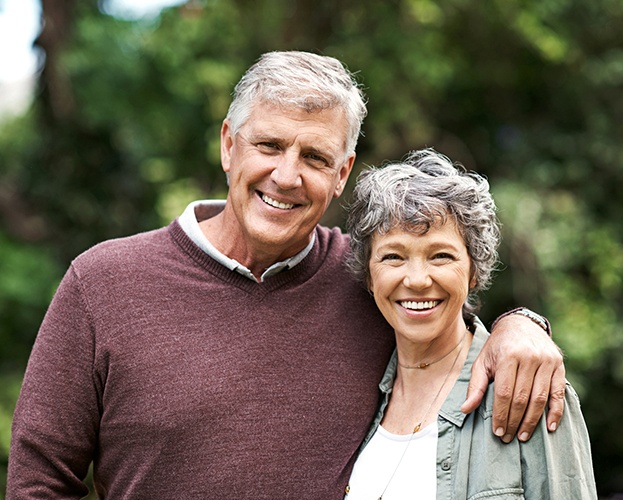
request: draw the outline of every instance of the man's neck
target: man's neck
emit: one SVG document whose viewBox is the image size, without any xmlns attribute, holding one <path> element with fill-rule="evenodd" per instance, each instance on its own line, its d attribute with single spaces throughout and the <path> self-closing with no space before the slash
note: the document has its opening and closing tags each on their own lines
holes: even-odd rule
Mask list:
<svg viewBox="0 0 623 500">
<path fill-rule="evenodd" d="M 249 243 L 243 234 L 231 229 L 237 224 L 230 224 L 227 218 L 227 206 L 224 211 L 208 219 L 199 221 L 199 227 L 209 242 L 222 254 L 246 267 L 259 282 L 261 277 L 266 270 L 275 263 L 283 261 L 295 255 L 304 249 L 306 245 L 285 253 L 282 248 L 257 248 Z"/>
</svg>

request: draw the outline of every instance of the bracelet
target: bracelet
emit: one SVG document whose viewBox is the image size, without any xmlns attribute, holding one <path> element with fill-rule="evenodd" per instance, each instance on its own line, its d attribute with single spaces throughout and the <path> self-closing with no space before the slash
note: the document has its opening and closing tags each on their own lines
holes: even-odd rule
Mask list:
<svg viewBox="0 0 623 500">
<path fill-rule="evenodd" d="M 511 312 L 511 314 L 518 314 L 528 318 L 540 327 L 549 334 L 549 328 L 547 320 L 542 316 L 526 308 L 519 308 Z"/>
</svg>

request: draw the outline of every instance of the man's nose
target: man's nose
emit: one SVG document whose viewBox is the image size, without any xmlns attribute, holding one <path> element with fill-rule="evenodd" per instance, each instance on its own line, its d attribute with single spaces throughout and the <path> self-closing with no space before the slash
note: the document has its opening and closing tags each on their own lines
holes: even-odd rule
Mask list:
<svg viewBox="0 0 623 500">
<path fill-rule="evenodd" d="M 297 154 L 293 152 L 286 152 L 277 159 L 273 170 L 271 174 L 271 178 L 281 189 L 288 190 L 294 189 L 300 187 L 302 184 L 301 171 L 301 161 Z"/>
</svg>

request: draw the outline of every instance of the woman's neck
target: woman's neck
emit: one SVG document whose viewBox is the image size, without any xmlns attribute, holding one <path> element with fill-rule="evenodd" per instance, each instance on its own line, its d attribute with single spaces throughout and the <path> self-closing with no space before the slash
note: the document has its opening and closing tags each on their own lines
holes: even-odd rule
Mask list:
<svg viewBox="0 0 623 500">
<path fill-rule="evenodd" d="M 390 401 L 381 425 L 389 431 L 398 434 L 411 434 L 417 426 L 423 428 L 435 420 L 440 409 L 455 383 L 465 362 L 471 344 L 472 336 L 465 328 L 465 335 L 461 334 L 460 341 L 450 353 L 437 363 L 431 363 L 429 367 L 412 369 L 398 366 L 397 373 Z M 400 362 L 400 350 L 397 355 Z"/>
<path fill-rule="evenodd" d="M 431 368 L 432 366 L 442 363 L 452 356 L 460 346 L 468 330 L 462 318 L 459 318 L 450 331 L 427 342 L 415 342 L 397 333 L 396 338 L 398 354 L 398 363 L 400 368 L 418 370 Z"/>
</svg>

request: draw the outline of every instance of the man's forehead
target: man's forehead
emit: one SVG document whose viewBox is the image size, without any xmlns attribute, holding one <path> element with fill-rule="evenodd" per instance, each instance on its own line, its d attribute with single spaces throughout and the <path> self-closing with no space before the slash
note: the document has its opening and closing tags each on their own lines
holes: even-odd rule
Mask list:
<svg viewBox="0 0 623 500">
<path fill-rule="evenodd" d="M 346 148 L 346 138 L 347 130 L 345 114 L 340 108 L 334 108 L 312 111 L 294 106 L 288 107 L 267 103 L 254 106 L 248 119 L 241 129 L 244 135 L 251 137 L 257 137 L 287 140 L 300 134 L 302 138 L 308 135 L 311 140 L 342 150 Z"/>
<path fill-rule="evenodd" d="M 327 107 L 312 107 L 310 108 L 293 104 L 289 104 L 275 103 L 267 101 L 261 101 L 252 105 L 250 114 L 250 118 L 267 117 L 272 115 L 277 116 L 282 116 L 294 119 L 303 118 L 312 120 L 317 119 L 324 122 L 329 117 L 337 121 L 344 120 L 344 126 L 346 119 L 346 112 L 341 106 Z"/>
</svg>

